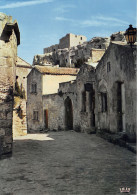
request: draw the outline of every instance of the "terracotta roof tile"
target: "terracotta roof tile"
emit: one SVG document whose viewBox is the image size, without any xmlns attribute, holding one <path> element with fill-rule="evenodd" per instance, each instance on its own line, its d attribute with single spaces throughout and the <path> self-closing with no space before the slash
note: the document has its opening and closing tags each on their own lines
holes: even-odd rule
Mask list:
<svg viewBox="0 0 140 195">
<path fill-rule="evenodd" d="M 40 73 L 45 74 L 60 75 L 77 75 L 79 71 L 79 69 L 75 68 L 61 68 L 55 67 L 41 66 L 36 65 L 35 67 Z"/>
</svg>

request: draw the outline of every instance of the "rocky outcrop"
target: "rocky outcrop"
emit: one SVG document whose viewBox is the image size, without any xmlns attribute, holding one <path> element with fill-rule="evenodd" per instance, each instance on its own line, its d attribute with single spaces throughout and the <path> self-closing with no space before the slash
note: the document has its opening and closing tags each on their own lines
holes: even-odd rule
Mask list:
<svg viewBox="0 0 140 195">
<path fill-rule="evenodd" d="M 124 33 L 125 35 L 125 32 L 123 31 L 122 31 L 112 34 L 110 38 L 111 38 L 111 41 L 120 41 L 125 42 L 126 41 Z"/>
</svg>

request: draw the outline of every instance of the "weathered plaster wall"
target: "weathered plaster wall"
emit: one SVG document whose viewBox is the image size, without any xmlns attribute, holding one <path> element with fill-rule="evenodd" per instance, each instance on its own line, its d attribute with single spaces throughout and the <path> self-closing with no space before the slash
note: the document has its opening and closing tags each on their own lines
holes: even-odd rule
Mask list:
<svg viewBox="0 0 140 195">
<path fill-rule="evenodd" d="M 75 80 L 76 78 L 76 76 L 68 75 L 43 75 L 43 95 L 48 94 L 53 94 L 58 92 L 59 84 L 59 83 L 63 82 L 72 81 L 70 80 Z"/>
</svg>

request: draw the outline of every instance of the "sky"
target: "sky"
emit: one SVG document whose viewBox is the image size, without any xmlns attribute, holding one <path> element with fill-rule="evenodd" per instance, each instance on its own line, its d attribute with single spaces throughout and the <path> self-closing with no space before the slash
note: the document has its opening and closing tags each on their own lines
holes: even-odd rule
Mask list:
<svg viewBox="0 0 140 195">
<path fill-rule="evenodd" d="M 48 47 L 54 44 L 58 44 L 60 39 L 68 33 L 73 33 L 78 35 L 82 35 L 86 36 L 88 40 L 94 37 L 100 36 L 101 37 L 109 37 L 112 33 L 120 31 L 125 31 L 131 23 L 135 27 L 137 27 L 137 0 L 0 0 L 0 12 L 2 12 L 13 17 L 13 20 L 17 19 L 19 27 L 21 43 L 18 47 L 18 56 L 22 58 L 26 61 L 32 64 L 34 55 L 43 54 L 43 48 Z"/>
</svg>

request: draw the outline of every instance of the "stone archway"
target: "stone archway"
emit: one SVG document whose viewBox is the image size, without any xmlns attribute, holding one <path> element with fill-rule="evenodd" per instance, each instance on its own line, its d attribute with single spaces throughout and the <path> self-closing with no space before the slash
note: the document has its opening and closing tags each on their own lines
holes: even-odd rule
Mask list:
<svg viewBox="0 0 140 195">
<path fill-rule="evenodd" d="M 73 108 L 71 99 L 68 97 L 65 99 L 64 106 L 65 104 L 65 128 L 68 130 L 72 130 L 73 128 Z"/>
</svg>

